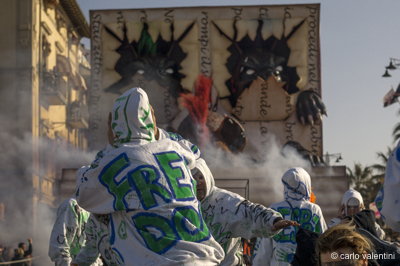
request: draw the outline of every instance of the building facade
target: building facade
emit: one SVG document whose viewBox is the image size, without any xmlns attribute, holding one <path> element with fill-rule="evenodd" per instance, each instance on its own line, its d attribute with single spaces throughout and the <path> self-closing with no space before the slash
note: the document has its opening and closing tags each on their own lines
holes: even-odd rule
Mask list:
<svg viewBox="0 0 400 266">
<path fill-rule="evenodd" d="M 86 131 L 88 126 L 88 115 L 86 98 L 90 77 L 90 66 L 86 56 L 87 52 L 81 44 L 82 37 L 89 37 L 89 27 L 80 9 L 75 0 L 1 0 L 0 5 L 2 12 L 0 27 L 2 36 L 0 40 L 0 53 L 3 57 L 0 61 L 0 105 L 1 145 L 4 155 L 0 157 L 0 171 L 1 189 L 0 204 L 2 205 L 1 224 L 6 227 L 11 239 L 17 235 L 14 230 L 21 229 L 21 234 L 32 236 L 39 233 L 45 216 L 51 216 L 52 210 L 57 207 L 60 200 L 61 169 L 67 156 L 61 154 L 70 148 L 87 149 Z M 1 240 L 6 241 L 8 237 L 3 235 Z"/>
</svg>

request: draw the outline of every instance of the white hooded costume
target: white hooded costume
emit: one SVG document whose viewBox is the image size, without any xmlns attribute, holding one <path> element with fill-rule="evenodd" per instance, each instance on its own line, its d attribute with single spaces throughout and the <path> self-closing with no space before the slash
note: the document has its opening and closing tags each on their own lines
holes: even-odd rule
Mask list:
<svg viewBox="0 0 400 266">
<path fill-rule="evenodd" d="M 102 259 L 110 266 L 121 265 L 123 264 L 118 255 L 111 247 L 110 242 L 110 230 L 109 226 L 111 217 L 109 214 L 101 215 L 91 214 L 85 226 L 86 240 L 85 246 L 81 249 L 79 254 L 71 261 L 81 266 L 91 265 L 101 253 Z M 158 127 L 159 135 L 159 140 L 167 138 L 177 142 L 184 147 L 191 149 L 196 156 L 199 157 L 200 151 L 197 146 L 182 138 L 179 134 L 168 132 Z M 92 166 L 98 164 L 97 162 L 109 151 L 115 148 L 111 145 L 107 145 L 106 148 L 97 153 L 96 158 Z M 84 166 L 77 172 L 77 179 L 80 183 L 83 180 L 85 172 L 91 168 L 88 166 Z"/>
<path fill-rule="evenodd" d="M 377 204 L 378 208 L 381 207 L 380 212 L 385 222 L 389 227 L 395 231 L 400 232 L 400 141 L 396 148 L 389 157 L 386 167 L 385 177 L 383 187 L 379 194 L 379 201 Z"/>
<path fill-rule="evenodd" d="M 85 225 L 89 217 L 89 213 L 78 206 L 77 201 L 73 198 L 69 198 L 61 203 L 57 211 L 57 217 L 51 233 L 48 254 L 50 258 L 55 264 L 57 266 L 69 266 L 73 258 L 78 254 L 80 250 L 85 244 L 85 235 L 84 231 Z M 94 264 L 98 257 L 97 257 L 93 261 Z M 98 265 L 97 263 L 92 265 Z"/>
<path fill-rule="evenodd" d="M 205 198 L 201 201 L 201 205 L 203 216 L 213 236 L 221 245 L 224 249 L 225 253 L 225 258 L 220 265 L 243 265 L 243 258 L 241 252 L 241 238 L 250 239 L 254 237 L 271 237 L 280 231 L 272 231 L 273 222 L 278 218 L 282 219 L 282 215 L 275 211 L 258 204 L 254 204 L 235 193 L 216 187 L 213 176 L 205 161 L 201 158 L 196 161 L 196 167 L 194 171 L 200 171 L 204 178 L 206 186 Z"/>
<path fill-rule="evenodd" d="M 361 204 L 364 208 L 364 204 L 362 196 L 359 192 L 353 189 L 348 189 L 343 195 L 341 202 L 341 208 L 343 209 L 342 213 L 339 214 L 342 216 L 347 216 L 348 214 L 347 208 L 350 199 L 356 199 L 359 203 L 361 207 Z M 336 225 L 340 224 L 342 219 L 338 217 L 334 217 L 336 218 L 332 218 L 328 225 L 329 228 Z"/>
<path fill-rule="evenodd" d="M 296 221 L 301 225 L 301 227 L 314 232 L 320 233 L 324 232 L 327 228 L 322 212 L 319 206 L 309 201 L 311 196 L 311 179 L 308 173 L 302 168 L 292 168 L 284 173 L 282 180 L 284 187 L 284 201 L 272 204 L 271 208 L 281 213 L 284 219 Z M 298 228 L 292 226 L 283 229 L 281 232 L 272 238 L 258 238 L 254 249 L 253 262 L 253 266 L 270 265 L 290 265 L 294 257 L 296 250 L 296 235 Z"/>
<path fill-rule="evenodd" d="M 343 216 L 348 216 L 348 209 L 349 203 L 353 203 L 351 205 L 355 206 L 357 202 L 361 209 L 365 208 L 364 207 L 364 203 L 362 195 L 356 190 L 352 189 L 348 189 L 344 194 L 342 198 L 341 205 L 343 209 L 343 213 L 340 214 Z M 375 228 L 377 235 L 380 239 L 384 239 L 385 235 L 385 233 L 377 223 L 375 221 Z M 342 219 L 338 217 L 332 218 L 328 225 L 329 228 L 333 226 L 337 225 L 341 223 Z"/>
<path fill-rule="evenodd" d="M 109 229 L 110 233 L 110 246 L 123 264 L 128 265 L 217 265 L 223 258 L 224 254 L 222 248 L 213 238 L 203 220 L 195 193 L 194 182 L 189 169 L 194 167 L 198 154 L 169 138 L 162 138 L 155 140 L 154 123 L 151 112 L 151 108 L 146 94 L 141 88 L 134 88 L 127 91 L 115 101 L 112 113 L 112 129 L 116 138 L 117 148 L 107 150 L 89 169 L 85 170 L 77 190 L 77 200 L 81 206 L 92 213 L 99 214 L 111 214 Z"/>
</svg>

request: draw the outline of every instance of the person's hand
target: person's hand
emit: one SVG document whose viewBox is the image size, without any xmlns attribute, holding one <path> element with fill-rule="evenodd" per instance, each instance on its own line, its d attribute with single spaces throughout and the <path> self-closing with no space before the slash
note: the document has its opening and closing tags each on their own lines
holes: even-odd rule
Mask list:
<svg viewBox="0 0 400 266">
<path fill-rule="evenodd" d="M 27 241 L 28 239 L 28 243 L 32 244 L 32 238 L 28 238 Z"/>
<path fill-rule="evenodd" d="M 300 224 L 295 221 L 287 220 L 285 220 L 281 219 L 273 224 L 272 231 L 276 231 L 290 226 L 300 226 Z"/>
</svg>

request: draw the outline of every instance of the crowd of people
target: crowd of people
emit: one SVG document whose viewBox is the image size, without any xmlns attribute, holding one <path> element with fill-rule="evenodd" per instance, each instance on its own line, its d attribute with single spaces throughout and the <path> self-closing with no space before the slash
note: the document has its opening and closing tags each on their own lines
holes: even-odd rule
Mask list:
<svg viewBox="0 0 400 266">
<path fill-rule="evenodd" d="M 8 247 L 1 245 L 0 246 L 0 265 L 4 265 L 25 266 L 30 266 L 31 264 L 32 252 L 33 251 L 32 244 L 32 240 L 30 237 L 28 240 L 27 238 L 28 245 L 24 242 L 20 242 L 16 248 Z"/>
<path fill-rule="evenodd" d="M 60 205 L 50 241 L 49 256 L 56 265 L 355 265 L 400 265 L 400 252 L 397 244 L 384 241 L 385 234 L 377 223 L 373 212 L 366 210 L 361 196 L 356 190 L 349 190 L 344 194 L 338 217 L 326 224 L 320 207 L 314 202 L 309 173 L 304 168 L 295 167 L 287 170 L 282 177 L 284 200 L 268 207 L 254 203 L 235 193 L 216 187 L 213 175 L 197 146 L 180 136 L 157 127 L 155 116 L 145 91 L 139 88 L 132 88 L 116 99 L 109 118 L 108 146 L 99 153 L 91 164 L 80 169 L 77 174 L 77 187 L 75 195 Z M 399 223 L 400 219 L 392 218 L 393 223 Z M 392 256 L 374 256 L 374 254 L 387 254 Z M 400 212 L 400 208 L 391 211 Z"/>
</svg>

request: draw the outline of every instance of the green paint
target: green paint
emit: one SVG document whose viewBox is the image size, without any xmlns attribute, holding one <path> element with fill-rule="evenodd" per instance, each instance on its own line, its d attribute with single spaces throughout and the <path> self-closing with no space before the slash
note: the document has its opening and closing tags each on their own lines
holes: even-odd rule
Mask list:
<svg viewBox="0 0 400 266">
<path fill-rule="evenodd" d="M 209 231 L 207 226 L 196 211 L 191 208 L 184 208 L 186 209 L 181 209 L 175 213 L 174 218 L 174 224 L 176 225 L 178 234 L 183 240 L 194 242 L 199 241 L 204 239 L 209 236 Z M 183 225 L 187 225 L 193 231 L 188 233 L 188 229 Z M 200 230 L 201 227 L 204 230 Z"/>
<path fill-rule="evenodd" d="M 157 173 L 154 168 L 147 166 L 143 167 L 137 168 L 134 171 L 129 173 L 128 177 L 130 181 L 134 186 L 143 206 L 146 210 L 150 208 L 158 205 L 156 198 L 154 196 L 155 193 L 161 195 L 167 203 L 171 200 L 171 196 L 169 191 L 163 186 L 157 182 L 160 177 Z"/>
<path fill-rule="evenodd" d="M 120 106 L 119 106 L 115 109 L 114 114 L 114 120 L 118 120 L 119 119 L 119 115 L 118 112 L 120 108 Z"/>
<path fill-rule="evenodd" d="M 146 120 L 149 119 L 151 111 L 150 106 L 149 106 L 147 110 L 142 107 L 140 107 L 140 110 L 142 110 L 144 114 L 140 117 L 138 118 L 143 122 L 141 123 L 145 125 L 140 127 L 140 128 L 145 130 L 147 131 L 147 135 L 150 135 L 148 136 L 150 137 L 145 140 L 152 141 L 154 137 L 154 133 L 155 127 L 152 121 L 150 119 L 150 123 L 147 123 L 146 125 Z"/>
<path fill-rule="evenodd" d="M 159 254 L 164 252 L 170 247 L 174 245 L 176 241 L 176 235 L 173 229 L 166 218 L 153 214 L 155 215 L 139 215 L 132 218 L 135 225 L 138 231 L 144 240 L 149 249 Z M 148 230 L 148 227 L 155 228 L 164 234 L 160 237 L 155 235 Z"/>
<path fill-rule="evenodd" d="M 102 172 L 99 177 L 100 181 L 107 187 L 110 193 L 115 197 L 114 206 L 115 210 L 122 210 L 126 209 L 125 205 L 123 201 L 126 194 L 130 191 L 131 187 L 127 179 L 125 177 L 118 185 L 115 181 L 114 177 L 116 177 L 120 170 L 128 166 L 129 162 L 125 154 L 122 154 L 114 160 L 105 166 Z"/>
<path fill-rule="evenodd" d="M 178 161 L 182 162 L 183 167 L 185 167 L 183 159 L 175 152 L 166 152 L 168 153 L 155 154 L 156 158 L 163 170 L 170 182 L 171 188 L 174 191 L 176 199 L 190 199 L 195 197 L 191 186 L 188 183 L 186 187 L 179 184 L 178 180 L 184 178 L 184 174 L 181 167 L 177 167 L 173 168 L 171 167 L 170 163 L 174 161 Z"/>
<path fill-rule="evenodd" d="M 141 56 L 147 56 L 156 55 L 157 47 L 157 43 L 153 42 L 153 41 L 148 31 L 148 26 L 146 22 L 143 27 L 140 38 L 138 42 L 138 54 Z"/>
<path fill-rule="evenodd" d="M 141 116 L 140 119 L 143 123 L 144 122 L 148 119 L 150 113 L 150 109 L 149 107 L 147 111 L 145 111 L 147 110 L 142 107 L 139 108 L 143 111 L 144 114 L 142 118 Z"/>
</svg>

